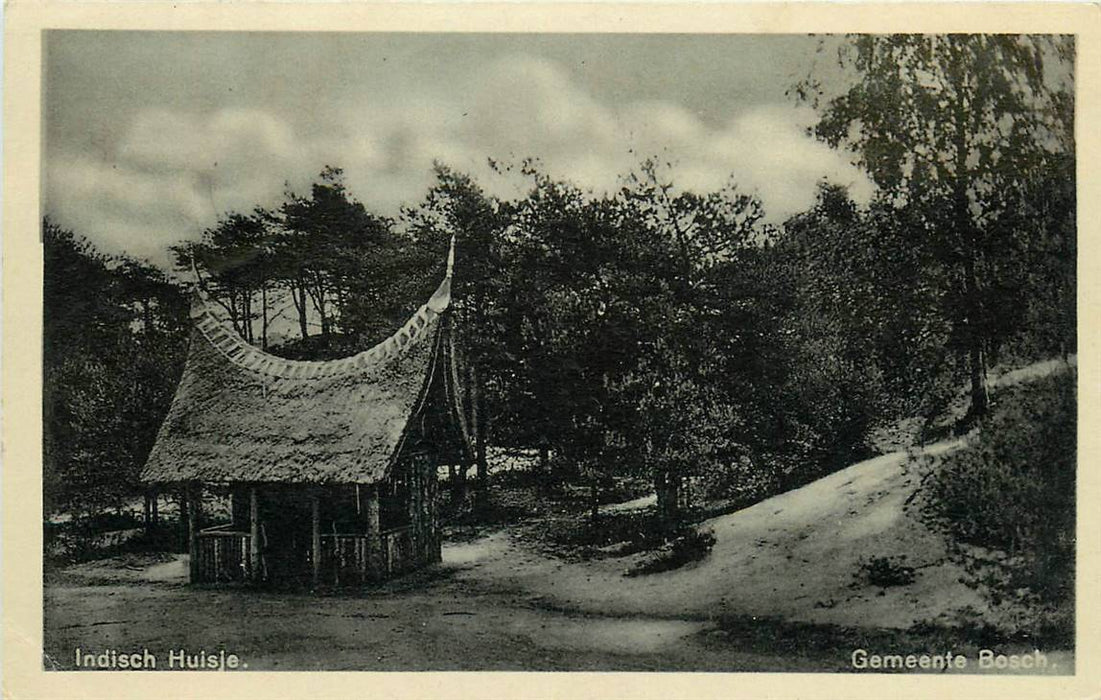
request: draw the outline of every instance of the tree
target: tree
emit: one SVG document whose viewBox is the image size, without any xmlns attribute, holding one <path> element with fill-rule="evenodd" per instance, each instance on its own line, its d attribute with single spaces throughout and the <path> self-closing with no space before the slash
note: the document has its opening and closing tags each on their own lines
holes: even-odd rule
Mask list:
<svg viewBox="0 0 1101 700">
<path fill-rule="evenodd" d="M 465 382 L 470 413 L 474 417 L 475 461 L 478 489 L 476 506 L 484 506 L 488 475 L 487 446 L 494 418 L 502 413 L 502 396 L 511 364 L 502 342 L 509 305 L 502 291 L 510 272 L 503 263 L 506 223 L 497 200 L 488 196 L 469 175 L 436 162 L 434 168 L 436 181 L 419 208 L 405 212 L 413 238 L 411 248 L 429 259 L 406 267 L 428 271 L 436 269 L 453 237 L 456 243 L 455 269 L 452 289 L 453 309 L 463 330 L 463 345 L 467 356 Z M 461 465 L 463 479 L 468 465 Z"/>
<path fill-rule="evenodd" d="M 299 320 L 300 331 L 303 341 L 308 337 L 307 319 L 310 301 L 319 318 L 321 336 L 328 336 L 333 328 L 332 309 L 335 283 L 333 265 L 343 235 L 354 226 L 353 218 L 357 204 L 347 198 L 342 169 L 326 166 L 321 173 L 319 182 L 312 184 L 309 198 L 290 193 L 280 212 L 284 229 L 279 248 L 279 258 L 283 265 L 283 272 L 290 286 Z"/>
<path fill-rule="evenodd" d="M 834 147 L 851 147 L 880 190 L 880 196 L 896 208 L 913 210 L 915 244 L 930 246 L 945 271 L 944 312 L 952 323 L 952 346 L 965 361 L 970 379 L 971 419 L 984 413 L 987 406 L 987 358 L 996 340 L 1001 266 L 1006 237 L 1025 233 L 993 226 L 991 201 L 1004 192 L 1020 188 L 1046 161 L 1065 151 L 1069 114 L 1064 106 L 1070 91 L 1073 38 L 1014 35 L 862 35 L 851 37 L 839 51 L 840 64 L 856 78 L 840 96 L 824 96 L 820 86 L 809 81 L 797 86 L 797 93 L 823 110 L 813 133 Z"/>
<path fill-rule="evenodd" d="M 178 270 L 190 273 L 193 267 L 204 275 L 203 283 L 210 296 L 225 309 L 234 327 L 247 342 L 256 342 L 255 321 L 260 320 L 259 344 L 266 349 L 271 315 L 271 301 L 269 297 L 276 274 L 274 249 L 278 243 L 278 234 L 267 224 L 268 215 L 259 209 L 250 215 L 230 213 L 223 217 L 212 227 L 204 230 L 200 241 L 184 243 L 173 247 Z M 260 312 L 254 310 L 258 299 Z"/>
<path fill-rule="evenodd" d="M 44 506 L 47 512 L 67 509 L 77 515 L 90 515 L 104 508 L 121 508 L 129 498 L 141 494 L 137 476 L 151 448 L 159 425 L 168 409 L 183 362 L 187 303 L 183 291 L 147 263 L 102 255 L 81 237 L 46 220 L 43 224 L 44 259 Z"/>
<path fill-rule="evenodd" d="M 638 424 L 628 435 L 652 471 L 660 511 L 668 520 L 675 520 L 683 500 L 681 490 L 686 476 L 721 470 L 735 440 L 750 440 L 746 416 L 758 414 L 758 408 L 729 388 L 741 381 L 759 385 L 770 373 L 750 378 L 743 358 L 756 356 L 763 319 L 756 316 L 763 289 L 754 273 L 761 260 L 759 251 L 771 241 L 774 232 L 762 223 L 765 211 L 757 198 L 738 191 L 733 182 L 714 192 L 679 191 L 666 171 L 651 158 L 627 177 L 616 199 L 625 219 L 637 221 L 650 232 L 637 242 L 648 247 L 644 267 L 636 272 L 661 282 L 647 294 L 651 308 L 639 366 L 649 378 L 642 382 L 643 394 L 636 399 L 651 410 L 636 417 Z"/>
<path fill-rule="evenodd" d="M 272 252 L 276 273 L 290 293 L 296 311 L 302 342 L 309 338 L 309 318 L 315 317 L 319 326 L 321 347 L 314 348 L 315 354 L 340 355 L 359 343 L 377 339 L 378 332 L 395 322 L 395 313 L 405 308 L 409 289 L 402 284 L 402 271 L 393 267 L 399 241 L 393 232 L 391 220 L 373 215 L 349 194 L 340 168 L 326 166 L 312 185 L 308 197 L 287 192 L 287 200 L 270 219 L 270 225 L 280 231 Z"/>
</svg>

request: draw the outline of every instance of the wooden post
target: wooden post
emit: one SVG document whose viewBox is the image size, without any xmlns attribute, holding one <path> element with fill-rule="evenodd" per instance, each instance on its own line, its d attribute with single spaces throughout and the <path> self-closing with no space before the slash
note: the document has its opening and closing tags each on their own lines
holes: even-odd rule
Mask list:
<svg viewBox="0 0 1101 700">
<path fill-rule="evenodd" d="M 382 564 L 380 530 L 380 514 L 378 485 L 370 485 L 367 490 L 367 501 L 366 505 L 367 523 L 366 533 L 367 537 L 367 575 L 370 580 L 378 580 L 382 578 Z"/>
<path fill-rule="evenodd" d="M 431 544 L 431 562 L 440 562 L 442 557 L 439 521 L 439 482 L 436 461 L 431 460 L 431 472 L 428 479 L 428 511 L 429 515 L 428 524 L 429 537 Z"/>
<path fill-rule="evenodd" d="M 457 485 L 455 491 L 458 494 L 455 500 L 459 505 L 459 509 L 464 509 L 467 502 L 469 489 L 468 488 L 468 477 L 469 463 L 463 458 L 457 468 Z"/>
<path fill-rule="evenodd" d="M 418 555 L 420 542 L 419 533 L 419 526 L 421 519 L 420 509 L 422 484 L 419 475 L 420 464 L 419 456 L 413 456 L 407 460 L 409 495 L 407 509 L 410 527 L 411 547 L 411 558 L 419 559 Z"/>
<path fill-rule="evenodd" d="M 193 484 L 188 486 L 187 493 L 188 519 L 187 517 L 190 556 L 189 565 L 190 582 L 194 583 L 199 581 L 200 571 L 200 551 L 198 534 L 201 527 L 201 506 L 202 490 L 200 484 Z"/>
<path fill-rule="evenodd" d="M 152 521 L 154 526 L 159 526 L 159 493 L 156 491 L 153 492 L 152 507 Z"/>
<path fill-rule="evenodd" d="M 177 491 L 178 505 L 177 552 L 190 551 L 190 531 L 189 500 L 186 484 Z"/>
<path fill-rule="evenodd" d="M 255 581 L 260 580 L 260 559 L 261 553 L 258 495 L 257 487 L 253 485 L 249 490 L 250 547 L 249 558 L 249 565 L 250 577 Z"/>
<path fill-rule="evenodd" d="M 230 511 L 231 529 L 238 529 L 242 524 L 244 520 L 244 511 L 245 505 L 243 501 L 243 493 L 239 487 L 234 485 L 230 492 Z"/>
<path fill-rule="evenodd" d="M 549 443 L 545 437 L 541 437 L 539 445 L 539 461 L 537 482 L 539 489 L 548 489 L 552 481 L 552 476 L 550 473 L 550 454 Z"/>
<path fill-rule="evenodd" d="M 320 498 L 318 493 L 315 489 L 310 496 L 311 505 L 312 537 L 311 543 L 312 559 L 312 582 L 315 587 L 320 584 L 321 570 L 321 542 L 320 509 Z"/>
</svg>

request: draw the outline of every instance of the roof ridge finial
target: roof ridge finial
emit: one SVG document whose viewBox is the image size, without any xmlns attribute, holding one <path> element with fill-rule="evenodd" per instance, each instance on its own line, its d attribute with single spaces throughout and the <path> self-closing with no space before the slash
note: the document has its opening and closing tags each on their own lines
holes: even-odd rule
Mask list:
<svg viewBox="0 0 1101 700">
<path fill-rule="evenodd" d="M 445 277 L 450 278 L 453 276 L 456 242 L 456 235 L 454 232 L 450 239 L 450 243 Z"/>
<path fill-rule="evenodd" d="M 193 251 L 190 257 L 190 267 L 193 278 L 192 285 L 197 292 L 201 286 L 201 279 L 198 272 L 196 262 L 196 256 Z"/>
<path fill-rule="evenodd" d="M 193 279 L 190 285 L 190 316 L 193 320 L 199 318 L 209 308 L 209 298 L 203 286 L 202 279 L 198 271 L 196 261 L 196 256 L 193 251 L 190 260 L 190 268 Z"/>
<path fill-rule="evenodd" d="M 449 306 L 451 297 L 451 284 L 453 272 L 456 241 L 456 237 L 453 233 L 451 237 L 445 276 L 435 292 L 426 304 L 429 309 L 436 313 L 441 313 Z"/>
<path fill-rule="evenodd" d="M 193 279 L 191 286 L 192 293 L 197 300 L 205 304 L 209 301 L 210 297 L 203 279 L 198 270 L 196 253 L 192 251 L 190 259 L 190 266 Z"/>
</svg>

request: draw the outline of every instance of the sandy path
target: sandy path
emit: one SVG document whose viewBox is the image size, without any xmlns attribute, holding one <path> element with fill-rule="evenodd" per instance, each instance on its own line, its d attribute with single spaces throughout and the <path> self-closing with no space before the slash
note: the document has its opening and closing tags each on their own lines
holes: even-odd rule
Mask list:
<svg viewBox="0 0 1101 700">
<path fill-rule="evenodd" d="M 76 649 L 151 650 L 163 659 L 171 649 L 224 649 L 237 654 L 254 670 L 475 670 L 796 671 L 849 670 L 850 645 L 804 646 L 797 633 L 782 643 L 754 644 L 753 616 L 871 628 L 906 628 L 915 621 L 946 615 L 966 604 L 985 611 L 984 600 L 957 580 L 962 573 L 945 558 L 942 542 L 905 511 L 904 502 L 917 483 L 902 453 L 875 458 L 747 509 L 709 521 L 718 541 L 707 560 L 677 571 L 636 578 L 622 577 L 627 560 L 568 563 L 527 550 L 502 531 L 471 542 L 445 544 L 443 565 L 357 594 L 319 596 L 186 586 L 186 558 L 139 565 L 108 560 L 71 567 L 46 584 L 46 665 L 71 669 Z M 860 557 L 904 554 L 919 573 L 913 584 L 884 591 L 853 584 Z M 750 640 L 731 638 L 716 628 L 723 613 L 745 619 Z M 1073 653 L 1049 652 L 1056 673 L 1073 667 Z M 957 440 L 928 447 L 932 455 L 959 448 Z"/>
</svg>

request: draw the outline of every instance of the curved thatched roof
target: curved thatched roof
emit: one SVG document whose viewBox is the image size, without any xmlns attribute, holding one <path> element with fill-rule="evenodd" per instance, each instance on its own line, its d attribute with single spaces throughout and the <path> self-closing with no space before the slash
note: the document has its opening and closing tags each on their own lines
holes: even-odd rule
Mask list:
<svg viewBox="0 0 1101 700">
<path fill-rule="evenodd" d="M 198 297 L 192 311 L 193 324 L 188 359 L 174 399 L 140 478 L 146 481 L 160 482 L 199 481 L 218 482 L 241 481 L 298 483 L 375 482 L 384 479 L 412 417 L 421 410 L 433 374 L 448 372 L 454 354 L 441 350 L 447 340 L 444 315 L 450 300 L 450 273 L 435 294 L 397 333 L 372 348 L 349 358 L 322 362 L 297 361 L 274 357 L 246 343 L 225 321 L 207 299 Z"/>
</svg>

